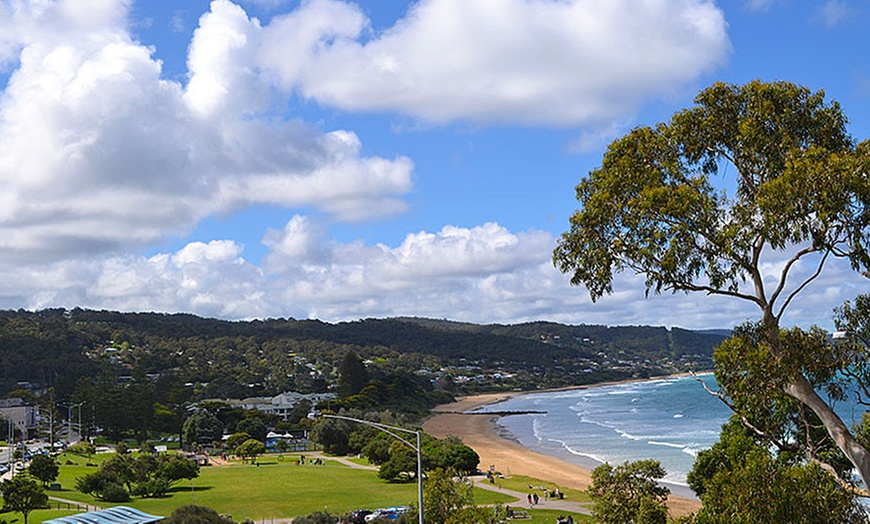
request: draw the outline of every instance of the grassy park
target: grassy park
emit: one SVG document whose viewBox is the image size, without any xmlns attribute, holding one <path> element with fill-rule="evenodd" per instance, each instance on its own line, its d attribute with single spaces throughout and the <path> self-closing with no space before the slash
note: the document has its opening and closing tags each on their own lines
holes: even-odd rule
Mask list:
<svg viewBox="0 0 870 524">
<path fill-rule="evenodd" d="M 355 468 L 327 459 L 324 465 L 295 465 L 296 455 L 265 455 L 258 460 L 259 466 L 238 462 L 223 466 L 201 467 L 200 477 L 191 482 L 184 481 L 173 488 L 168 496 L 161 498 L 136 498 L 125 504 L 155 515 L 169 515 L 176 507 L 193 503 L 210 507 L 221 513 L 231 515 L 236 521 L 249 518 L 257 522 L 302 515 L 325 509 L 333 513 L 344 513 L 361 508 L 372 508 L 416 502 L 416 483 L 390 483 L 378 478 L 376 471 Z M 111 506 L 75 490 L 75 478 L 96 471 L 96 466 L 111 455 L 80 456 L 73 454 L 59 455 L 61 490 L 48 492 L 51 496 L 91 505 Z M 475 503 L 482 505 L 500 503 L 511 503 L 514 498 L 501 493 L 475 488 Z M 41 510 L 31 514 L 30 523 L 37 523 L 76 511 Z M 524 522 L 554 522 L 560 512 L 536 509 L 530 513 L 533 518 Z M 525 489 L 526 484 L 549 485 L 542 481 L 524 478 L 504 479 L 505 485 L 509 482 Z M 10 519 L 9 514 L 0 518 Z"/>
</svg>

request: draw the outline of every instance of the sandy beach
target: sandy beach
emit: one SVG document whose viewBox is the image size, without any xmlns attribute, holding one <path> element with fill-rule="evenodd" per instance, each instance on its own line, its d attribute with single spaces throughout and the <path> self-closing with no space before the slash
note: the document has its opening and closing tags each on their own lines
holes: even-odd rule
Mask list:
<svg viewBox="0 0 870 524">
<path fill-rule="evenodd" d="M 569 463 L 554 457 L 529 450 L 515 441 L 500 434 L 495 421 L 498 417 L 491 414 L 468 414 L 463 412 L 485 405 L 501 401 L 519 393 L 492 393 L 459 398 L 457 402 L 438 406 L 434 411 L 434 415 L 425 422 L 423 427 L 426 432 L 440 438 L 450 435 L 459 437 L 479 454 L 481 470 L 493 464 L 497 470 L 506 475 L 519 474 L 553 482 L 561 486 L 585 490 L 591 483 L 591 471 L 581 466 Z M 669 497 L 668 506 L 673 517 L 696 511 L 700 508 L 700 501 L 673 496 Z"/>
</svg>

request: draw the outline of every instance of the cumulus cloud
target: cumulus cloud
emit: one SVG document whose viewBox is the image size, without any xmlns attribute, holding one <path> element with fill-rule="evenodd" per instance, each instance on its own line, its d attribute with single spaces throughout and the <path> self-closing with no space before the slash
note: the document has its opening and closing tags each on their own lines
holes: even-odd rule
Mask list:
<svg viewBox="0 0 870 524">
<path fill-rule="evenodd" d="M 542 231 L 512 232 L 494 222 L 471 228 L 448 226 L 436 232 L 423 231 L 407 235 L 399 245 L 338 243 L 330 239 L 326 225 L 308 217 L 295 216 L 281 229 L 268 232 L 263 240 L 271 251 L 260 266 L 245 259 L 243 246 L 229 240 L 191 243 L 174 252 L 147 257 L 136 255 L 114 256 L 101 259 L 55 262 L 32 267 L 0 266 L 7 278 L 0 282 L 0 307 L 24 307 L 32 308 L 81 306 L 129 311 L 186 311 L 205 316 L 234 319 L 274 317 L 315 318 L 331 322 L 407 315 L 483 323 L 515 323 L 544 319 L 573 324 L 667 325 L 688 328 L 722 328 L 758 318 L 759 310 L 747 302 L 695 293 L 644 297 L 643 278 L 631 273 L 617 274 L 613 293 L 592 305 L 585 288 L 569 286 L 567 277 L 554 269 L 550 256 L 556 238 Z M 805 290 L 786 315 L 785 324 L 808 326 L 815 323 L 830 328 L 831 309 L 859 293 L 870 291 L 870 282 L 851 271 L 846 264 L 834 261 L 820 280 Z M 763 266 L 766 274 L 776 274 L 783 264 L 771 260 Z M 811 263 L 796 269 L 804 277 L 813 271 Z"/>
<path fill-rule="evenodd" d="M 322 103 L 353 111 L 395 111 L 433 122 L 467 120 L 476 122 L 569 125 L 597 123 L 630 113 L 641 101 L 679 90 L 722 62 L 730 49 L 723 13 L 711 2 L 704 0 L 649 0 L 538 1 L 524 0 L 421 0 L 393 27 L 371 38 L 368 22 L 354 6 L 333 0 L 312 0 L 295 12 L 272 22 L 266 32 L 262 63 L 277 74 L 286 88 L 297 86 L 304 95 Z"/>
<path fill-rule="evenodd" d="M 495 8 L 487 1 L 422 0 L 390 29 L 376 35 L 358 5 L 336 0 L 309 0 L 265 25 L 228 0 L 215 0 L 201 17 L 189 47 L 187 84 L 165 79 L 153 48 L 133 39 L 128 31 L 131 0 L 61 0 L 36 2 L 0 2 L 0 60 L 12 71 L 0 98 L 0 176 L 0 246 L 8 257 L 24 261 L 118 251 L 151 245 L 171 235 L 184 235 L 204 218 L 260 205 L 318 209 L 337 220 L 358 221 L 403 213 L 412 183 L 413 161 L 400 155 L 389 158 L 366 156 L 360 138 L 351 130 L 326 131 L 287 116 L 286 105 L 298 94 L 344 109 L 397 111 L 431 121 L 466 120 L 515 123 L 582 124 L 624 113 L 641 100 L 689 81 L 721 60 L 728 46 L 720 10 L 704 0 L 630 2 L 626 0 L 585 2 L 506 0 Z"/>
<path fill-rule="evenodd" d="M 216 0 L 200 21 L 189 51 L 190 81 L 185 85 L 163 79 L 152 49 L 133 40 L 126 29 L 128 1 L 90 0 L 85 10 L 80 2 L 78 1 L 0 3 L 0 58 L 18 58 L 0 100 L 0 177 L 4 187 L 0 200 L 0 246 L 7 257 L 28 261 L 113 251 L 152 244 L 167 236 L 186 233 L 204 217 L 261 204 L 317 208 L 342 220 L 360 220 L 404 211 L 403 195 L 411 189 L 412 161 L 400 156 L 390 159 L 364 156 L 359 138 L 349 130 L 324 131 L 302 121 L 272 117 L 265 111 L 282 100 L 253 63 L 263 28 L 231 2 Z"/>
<path fill-rule="evenodd" d="M 511 231 L 496 223 L 409 233 L 399 244 L 332 241 L 328 228 L 333 221 L 360 221 L 403 213 L 412 185 L 413 161 L 399 153 L 389 158 L 367 155 L 361 137 L 352 130 L 321 128 L 293 117 L 298 95 L 339 110 L 396 112 L 426 123 L 465 121 L 486 124 L 574 125 L 584 129 L 572 149 L 582 150 L 603 139 L 583 126 L 593 124 L 610 136 L 613 121 L 624 122 L 639 103 L 683 88 L 726 58 L 729 48 L 722 12 L 708 0 L 499 0 L 421 0 L 391 28 L 376 31 L 358 5 L 338 0 L 309 0 L 262 23 L 230 0 L 214 0 L 200 19 L 189 46 L 186 82 L 166 80 L 153 49 L 129 34 L 131 0 L 68 0 L 21 2 L 0 0 L 0 67 L 11 73 L 0 97 L 0 168 L 0 308 L 87 307 L 127 310 L 182 311 L 223 318 L 289 316 L 333 321 L 399 315 L 442 317 L 475 322 L 518 322 L 543 318 L 572 323 L 662 323 L 661 308 L 674 312 L 669 324 L 690 327 L 728 326 L 755 315 L 749 306 L 695 296 L 643 297 L 643 285 L 635 275 L 621 274 L 612 294 L 592 307 L 585 290 L 570 287 L 549 259 L 556 239 L 545 231 Z M 192 230 L 204 218 L 262 205 L 317 212 L 262 231 L 267 253 L 260 262 L 249 261 L 238 239 L 201 239 L 173 251 L 144 257 L 135 250 Z M 812 297 L 794 322 L 825 312 L 856 289 L 837 270 L 843 281 Z M 248 2 L 277 7 L 276 0 Z"/>
</svg>

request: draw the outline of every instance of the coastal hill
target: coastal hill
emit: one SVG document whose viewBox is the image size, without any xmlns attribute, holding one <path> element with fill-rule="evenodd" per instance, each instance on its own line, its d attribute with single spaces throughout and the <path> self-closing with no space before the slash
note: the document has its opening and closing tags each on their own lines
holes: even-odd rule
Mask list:
<svg viewBox="0 0 870 524">
<path fill-rule="evenodd" d="M 727 337 L 727 332 L 702 332 L 673 328 L 637 326 L 568 325 L 546 322 L 533 322 L 513 325 L 484 325 L 410 317 L 328 323 L 316 320 L 277 319 L 230 321 L 198 317 L 190 314 L 130 313 L 79 309 L 53 309 L 37 311 L 0 311 L 0 396 L 22 389 L 41 391 L 51 386 L 60 398 L 69 398 L 81 377 L 110 376 L 120 377 L 146 376 L 163 388 L 193 387 L 201 398 L 224 398 L 276 394 L 282 391 L 323 391 L 335 383 L 342 358 L 351 350 L 362 359 L 373 376 L 405 375 L 436 388 L 456 393 L 567 386 L 712 368 L 712 349 Z"/>
</svg>

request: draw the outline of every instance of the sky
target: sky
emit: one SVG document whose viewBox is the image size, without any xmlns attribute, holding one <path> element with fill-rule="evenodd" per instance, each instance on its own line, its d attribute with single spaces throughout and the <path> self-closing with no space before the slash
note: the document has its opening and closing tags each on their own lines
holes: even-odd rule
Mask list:
<svg viewBox="0 0 870 524">
<path fill-rule="evenodd" d="M 760 316 L 755 306 L 732 299 L 697 294 L 647 295 L 639 275 L 620 273 L 612 294 L 593 303 L 584 287 L 573 287 L 552 264 L 552 250 L 578 205 L 573 187 L 599 164 L 608 144 L 634 127 L 664 122 L 713 82 L 789 81 L 820 91 L 840 103 L 856 140 L 870 138 L 870 2 L 864 0 L 799 1 L 795 0 L 393 0 L 179 0 L 168 2 L 122 0 L 0 0 L 0 309 L 87 308 L 126 311 L 186 312 L 221 319 L 314 318 L 329 322 L 408 316 L 503 324 L 542 320 L 573 324 L 652 325 L 696 329 L 729 327 Z M 831 309 L 870 289 L 870 281 L 837 264 L 828 264 L 824 273 L 790 305 L 783 324 L 831 327 Z M 770 252 L 763 269 L 772 276 L 783 265 L 782 257 Z"/>
</svg>

